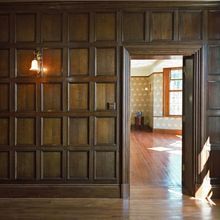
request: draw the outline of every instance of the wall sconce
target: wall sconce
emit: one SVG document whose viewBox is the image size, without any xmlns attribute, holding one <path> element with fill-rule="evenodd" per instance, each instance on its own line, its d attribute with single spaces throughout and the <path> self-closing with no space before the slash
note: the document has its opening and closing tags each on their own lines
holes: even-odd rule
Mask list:
<svg viewBox="0 0 220 220">
<path fill-rule="evenodd" d="M 35 50 L 34 53 L 34 58 L 31 63 L 31 67 L 30 70 L 32 71 L 36 71 L 37 73 L 38 78 L 40 75 L 41 75 L 43 62 L 42 58 L 42 54 L 41 54 L 40 50 Z"/>
</svg>

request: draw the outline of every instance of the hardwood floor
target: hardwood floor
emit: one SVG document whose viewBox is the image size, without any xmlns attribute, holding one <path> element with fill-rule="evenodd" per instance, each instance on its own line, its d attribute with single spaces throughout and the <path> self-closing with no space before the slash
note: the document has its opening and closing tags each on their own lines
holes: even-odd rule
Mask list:
<svg viewBox="0 0 220 220">
<path fill-rule="evenodd" d="M 216 220 L 220 219 L 220 200 L 216 200 L 210 203 L 185 196 L 181 194 L 180 187 L 179 177 L 174 174 L 175 169 L 179 170 L 180 162 L 178 159 L 180 156 L 179 152 L 180 148 L 178 144 L 181 139 L 172 135 L 167 135 L 163 137 L 159 134 L 155 134 L 147 137 L 144 133 L 133 132 L 131 135 L 131 151 L 132 155 L 131 162 L 131 196 L 130 200 L 114 199 L 70 199 L 66 198 L 44 199 L 39 198 L 19 199 L 0 199 L 0 220 L 6 220 L 17 219 L 21 220 L 25 219 L 30 220 L 34 219 L 47 220 L 71 220 L 111 220 L 149 220 L 153 219 L 160 220 L 184 219 L 195 220 Z M 152 143 L 151 147 L 145 145 L 147 142 Z M 145 173 L 145 168 L 151 169 Z M 166 173 L 164 168 L 167 167 L 168 171 Z M 151 160 L 146 158 L 152 156 Z M 142 170 L 137 170 L 139 166 Z M 142 176 L 140 173 L 144 171 Z M 176 179 L 173 182 L 172 178 Z"/>
<path fill-rule="evenodd" d="M 131 163 L 130 167 L 131 171 L 131 186 L 144 186 L 149 185 L 169 187 L 181 187 L 181 170 L 182 148 L 182 143 L 181 136 L 177 135 L 167 134 L 154 133 L 143 130 L 132 130 L 131 135 L 130 150 L 131 148 Z"/>
</svg>

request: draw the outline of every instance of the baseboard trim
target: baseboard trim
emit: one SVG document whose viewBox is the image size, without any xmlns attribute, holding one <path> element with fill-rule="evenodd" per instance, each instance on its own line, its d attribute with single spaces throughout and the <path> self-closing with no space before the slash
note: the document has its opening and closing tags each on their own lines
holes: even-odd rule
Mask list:
<svg viewBox="0 0 220 220">
<path fill-rule="evenodd" d="M 155 133 L 170 134 L 182 135 L 182 130 L 178 130 L 168 129 L 153 129 L 154 134 Z"/>
<path fill-rule="evenodd" d="M 0 198 L 120 198 L 121 194 L 120 191 L 120 185 L 113 184 L 105 185 L 69 185 L 38 185 L 18 184 L 13 184 L 9 185 L 0 185 Z"/>
</svg>

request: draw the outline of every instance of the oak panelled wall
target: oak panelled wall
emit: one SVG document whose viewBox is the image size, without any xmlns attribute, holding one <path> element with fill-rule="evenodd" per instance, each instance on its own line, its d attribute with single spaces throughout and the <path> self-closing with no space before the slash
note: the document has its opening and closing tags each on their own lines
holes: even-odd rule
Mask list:
<svg viewBox="0 0 220 220">
<path fill-rule="evenodd" d="M 210 137 L 212 148 L 210 161 L 211 177 L 213 182 L 217 187 L 220 182 L 219 162 L 220 154 L 220 35 L 219 27 L 220 23 L 220 6 L 215 4 L 198 4 L 184 6 L 184 3 L 167 8 L 156 3 L 150 7 L 147 3 L 134 8 L 125 3 L 116 4 L 96 3 L 91 6 L 88 2 L 84 5 L 76 3 L 58 3 L 14 5 L 13 10 L 10 4 L 0 4 L 0 161 L 0 190 L 2 196 L 96 196 L 117 197 L 121 196 L 122 170 L 121 166 L 122 156 L 121 138 L 122 134 L 121 121 L 121 105 L 122 71 L 121 54 L 123 46 L 130 45 L 150 45 L 171 44 L 202 45 L 207 58 L 204 68 L 207 80 L 207 109 L 203 109 L 207 114 L 207 122 L 206 137 Z M 29 70 L 35 48 L 41 50 L 43 57 L 43 64 L 44 70 L 39 77 Z M 44 186 L 63 188 L 45 193 Z M 28 191 L 22 186 L 35 187 Z M 82 195 L 78 191 L 82 189 Z"/>
</svg>

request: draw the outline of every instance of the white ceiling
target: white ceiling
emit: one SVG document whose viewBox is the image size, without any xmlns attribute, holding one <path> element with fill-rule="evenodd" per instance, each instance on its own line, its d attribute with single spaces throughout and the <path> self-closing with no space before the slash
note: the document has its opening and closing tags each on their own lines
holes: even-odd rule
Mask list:
<svg viewBox="0 0 220 220">
<path fill-rule="evenodd" d="M 163 68 L 176 67 L 182 67 L 183 63 L 183 57 L 181 56 L 173 56 L 172 59 L 168 59 L 158 60 L 154 59 L 136 60 L 131 60 L 131 76 L 148 76 L 155 72 L 162 72 L 163 70 Z"/>
</svg>

